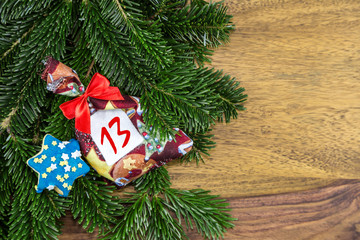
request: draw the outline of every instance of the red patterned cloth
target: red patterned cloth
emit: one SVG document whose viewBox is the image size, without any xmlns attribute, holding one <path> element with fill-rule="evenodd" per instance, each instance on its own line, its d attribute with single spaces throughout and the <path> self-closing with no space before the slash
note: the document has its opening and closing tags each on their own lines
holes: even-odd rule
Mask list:
<svg viewBox="0 0 360 240">
<path fill-rule="evenodd" d="M 185 133 L 178 129 L 175 139 L 169 138 L 161 141 L 159 134 L 148 128 L 142 118 L 143 111 L 138 98 L 129 96 L 122 96 L 118 88 L 110 86 L 110 82 L 100 74 L 96 73 L 91 80 L 86 90 L 74 70 L 49 56 L 46 63 L 46 67 L 41 77 L 47 82 L 47 89 L 57 94 L 78 97 L 64 103 L 60 107 L 64 114 L 69 119 L 75 118 L 75 129 L 77 138 L 80 144 L 81 151 L 91 166 L 101 175 L 113 181 L 121 187 L 152 169 L 162 166 L 171 160 L 182 156 L 192 149 L 193 142 Z"/>
</svg>

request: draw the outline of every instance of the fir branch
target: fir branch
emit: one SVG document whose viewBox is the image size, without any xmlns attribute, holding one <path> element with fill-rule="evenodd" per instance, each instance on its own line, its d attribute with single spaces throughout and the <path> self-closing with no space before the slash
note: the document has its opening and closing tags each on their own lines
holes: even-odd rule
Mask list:
<svg viewBox="0 0 360 240">
<path fill-rule="evenodd" d="M 164 25 L 163 30 L 171 37 L 179 41 L 193 43 L 209 47 L 216 47 L 229 41 L 229 34 L 234 28 L 230 20 L 231 16 L 226 14 L 227 8 L 220 2 L 214 2 L 206 3 L 203 1 L 192 1 L 190 5 L 182 8 L 177 8 L 169 7 L 160 12 L 156 17 Z"/>
<path fill-rule="evenodd" d="M 61 225 L 59 221 L 59 216 L 65 215 L 65 210 L 67 202 L 55 195 L 55 192 L 45 192 L 41 194 L 37 194 L 32 186 L 30 189 L 18 188 L 13 196 L 14 200 L 12 204 L 12 208 L 10 212 L 10 228 L 8 236 L 9 239 L 17 239 L 21 240 L 26 239 L 57 239 L 57 236 L 61 233 L 60 229 Z"/>
<path fill-rule="evenodd" d="M 226 122 L 230 122 L 231 118 L 237 118 L 238 112 L 246 109 L 242 104 L 246 101 L 247 95 L 242 93 L 246 90 L 240 86 L 240 82 L 237 82 L 235 78 L 232 78 L 228 75 L 223 75 L 219 80 L 212 85 L 212 87 L 215 91 L 215 92 L 219 94 L 218 107 L 217 111 L 221 114 L 217 117 L 219 121 L 223 121 L 224 117 Z M 222 71 L 218 72 L 222 75 Z"/>
<path fill-rule="evenodd" d="M 222 237 L 227 228 L 231 228 L 235 225 L 229 221 L 237 220 L 231 217 L 230 213 L 226 213 L 231 209 L 226 208 L 229 204 L 222 199 L 218 199 L 219 196 L 211 195 L 207 194 L 210 192 L 200 189 L 196 189 L 188 191 L 186 190 L 168 189 L 165 193 L 165 199 L 164 203 L 170 210 L 174 211 L 180 224 L 183 217 L 187 229 L 193 229 L 194 227 L 193 222 L 197 230 L 204 238 L 213 239 L 218 239 Z"/>
<path fill-rule="evenodd" d="M 210 56 L 212 56 L 212 55 L 214 51 L 204 46 L 197 44 L 191 43 L 189 44 L 191 48 L 191 49 L 188 54 L 192 56 L 196 64 L 201 67 L 204 67 L 204 63 L 212 63 Z"/>
<path fill-rule="evenodd" d="M 215 83 L 219 77 L 219 73 L 212 70 L 202 69 L 195 69 L 194 65 L 184 64 L 180 67 L 169 67 L 158 79 L 154 79 L 157 75 L 150 76 L 146 74 L 147 68 L 150 72 L 154 73 L 146 64 L 146 59 L 139 62 L 130 63 L 128 59 L 128 48 L 121 47 L 128 44 L 123 38 L 118 38 L 124 34 L 109 26 L 99 13 L 98 7 L 95 3 L 89 2 L 84 7 L 83 15 L 85 19 L 85 26 L 90 26 L 96 24 L 101 24 L 100 28 L 90 28 L 86 27 L 85 31 L 93 57 L 100 62 L 100 66 L 111 75 L 119 76 L 119 72 L 123 72 L 128 75 L 129 82 L 141 89 L 141 103 L 148 111 L 144 117 L 147 124 L 153 126 L 154 131 L 162 130 L 162 138 L 172 132 L 172 128 L 178 126 L 183 127 L 187 130 L 196 132 L 205 130 L 210 126 L 219 115 L 219 109 L 216 102 L 221 103 L 216 98 L 220 98 L 210 91 L 208 87 Z M 109 52 L 105 55 L 100 49 L 107 49 L 109 45 L 112 46 L 113 52 Z M 113 69 L 115 61 L 119 64 L 117 69 Z M 93 19 L 98 19 L 97 23 L 93 22 Z M 182 76 L 181 80 L 178 75 Z M 113 34 L 117 31 L 117 35 Z"/>
<path fill-rule="evenodd" d="M 142 193 L 148 193 L 151 195 L 155 195 L 163 191 L 171 186 L 170 177 L 165 167 L 160 167 L 153 170 L 152 170 L 147 174 L 142 176 L 138 179 L 133 182 L 136 191 Z"/>
<path fill-rule="evenodd" d="M 178 116 L 176 116 L 174 112 L 168 111 L 168 105 L 164 108 L 162 107 L 166 104 L 157 104 L 159 99 L 157 96 L 152 94 L 153 93 L 146 90 L 144 94 L 141 98 L 141 103 L 144 109 L 148 110 L 146 114 L 143 115 L 144 120 L 148 126 L 152 126 L 154 132 L 160 132 L 160 139 L 164 139 L 170 135 L 173 136 L 174 134 L 173 128 L 177 125 L 173 123 L 178 122 Z"/>
<path fill-rule="evenodd" d="M 116 223 L 116 217 L 122 215 L 123 211 L 121 203 L 122 201 L 115 196 L 111 195 L 115 188 L 114 186 L 109 186 L 103 181 L 97 179 L 101 177 L 92 170 L 85 177 L 77 179 L 71 194 L 72 198 L 71 211 L 74 219 L 78 219 L 78 223 L 83 225 L 81 226 L 89 232 L 93 232 L 97 226 L 100 235 L 104 233 L 110 229 L 111 224 Z"/>
<path fill-rule="evenodd" d="M 4 172 L 0 172 L 2 178 L 0 183 L 4 185 L 0 187 L 0 197 L 1 195 L 0 202 L 0 239 L 5 239 L 5 236 L 7 236 L 9 227 L 8 224 L 8 218 L 10 203 L 10 197 L 11 192 L 7 186 L 8 185 L 5 181 L 4 183 L 5 177 L 9 177 Z"/>
<path fill-rule="evenodd" d="M 134 194 L 134 195 L 125 202 L 127 204 L 132 204 L 127 208 L 123 217 L 115 227 L 102 239 L 131 240 L 133 239 L 142 240 L 182 239 L 187 237 L 181 227 L 170 214 L 168 210 L 164 206 L 163 200 L 157 196 L 151 197 L 146 193 Z"/>
<path fill-rule="evenodd" d="M 71 18 L 71 9 L 70 5 L 63 3 L 54 8 L 42 23 L 35 27 L 28 41 L 20 46 L 20 53 L 14 60 L 14 64 L 9 66 L 1 78 L 0 83 L 2 84 L 6 83 L 7 87 L 1 89 L 0 105 L 2 116 L 8 117 L 10 112 L 14 109 L 17 109 L 15 114 L 11 117 L 9 125 L 13 133 L 24 134 L 31 126 L 40 113 L 40 108 L 45 104 L 45 92 L 44 85 L 38 74 L 40 67 L 39 63 L 47 55 L 53 55 L 58 58 L 63 55 L 65 48 L 65 38 L 69 32 L 67 26 Z"/>
<path fill-rule="evenodd" d="M 192 63 L 191 63 L 184 67 L 180 68 L 176 67 L 169 69 L 167 73 L 163 75 L 162 81 L 156 84 L 150 84 L 152 88 L 152 94 L 153 102 L 157 102 L 160 110 L 175 113 L 175 116 L 178 116 L 179 120 L 175 121 L 179 124 L 178 126 L 183 127 L 189 131 L 194 131 L 196 132 L 207 128 L 214 123 L 214 117 L 210 114 L 215 105 L 216 95 L 212 94 L 212 91 L 207 89 L 207 84 L 213 83 L 216 79 L 200 77 L 206 70 L 200 69 L 194 69 Z M 201 101 L 198 100 L 206 94 L 208 97 Z"/>
<path fill-rule="evenodd" d="M 135 50 L 128 39 L 127 35 L 113 27 L 110 23 L 103 19 L 98 3 L 89 1 L 81 6 L 82 8 L 81 16 L 83 17 L 84 21 L 82 25 L 84 33 L 85 42 L 81 44 L 83 48 L 86 41 L 86 46 L 90 51 L 92 56 L 102 69 L 104 73 L 111 81 L 117 85 L 121 85 L 129 91 L 135 91 L 136 87 L 139 87 L 139 83 L 136 84 L 136 80 L 156 73 L 147 73 L 151 68 L 145 64 L 145 62 Z M 143 93 L 142 86 L 137 92 Z M 97 25 L 97 28 L 92 28 L 93 25 Z"/>
<path fill-rule="evenodd" d="M 66 97 L 62 96 L 56 96 L 53 102 L 52 102 L 50 111 L 44 116 L 44 121 L 48 124 L 44 127 L 43 131 L 44 133 L 48 133 L 55 137 L 59 139 L 68 140 L 75 137 L 74 129 L 74 122 L 73 120 L 69 120 L 63 116 L 63 114 L 60 109 L 59 107 L 61 103 L 65 102 Z M 45 118 L 46 115 L 48 117 L 46 118 Z"/>
<path fill-rule="evenodd" d="M 4 0 L 0 5 L 0 16 L 1 22 L 5 24 L 12 20 L 21 18 L 25 16 L 29 15 L 32 13 L 40 14 L 40 12 L 48 7 L 54 1 L 50 0 L 39 1 L 37 0 Z"/>
<path fill-rule="evenodd" d="M 147 230 L 146 235 L 146 240 L 159 239 L 173 239 L 188 239 L 184 231 L 179 223 L 172 217 L 169 211 L 165 207 L 165 201 L 157 195 L 152 198 L 151 204 L 152 216 L 150 219 L 150 224 Z"/>
<path fill-rule="evenodd" d="M 148 13 L 148 17 L 149 19 L 153 19 L 157 17 L 161 12 L 171 9 L 173 9 L 173 10 L 182 8 L 187 4 L 187 0 L 175 0 L 177 1 L 169 0 L 146 0 L 147 4 L 143 4 L 143 11 L 145 11 Z M 145 5 L 149 6 L 150 5 L 152 7 L 146 7 Z"/>
<path fill-rule="evenodd" d="M 208 156 L 210 155 L 209 152 L 211 149 L 215 148 L 215 142 L 210 139 L 215 135 L 213 135 L 209 133 L 213 130 L 211 129 L 206 130 L 208 131 L 199 132 L 195 134 L 191 133 L 188 133 L 189 137 L 193 140 L 193 145 L 192 150 L 185 155 L 181 158 L 180 159 L 181 162 L 188 163 L 194 160 L 196 160 L 195 161 L 197 165 L 201 162 L 205 163 L 203 155 Z"/>
<path fill-rule="evenodd" d="M 137 50 L 140 55 L 144 57 L 145 61 L 151 65 L 149 66 L 155 66 L 159 70 L 169 65 L 172 60 L 171 48 L 167 47 L 167 42 L 163 40 L 160 27 L 157 23 L 152 24 L 144 20 L 145 16 L 143 16 L 141 10 L 139 10 L 139 4 L 127 0 L 120 2 L 117 0 L 104 0 L 100 5 L 104 18 L 109 20 L 117 29 L 127 33 L 132 44 Z"/>
<path fill-rule="evenodd" d="M 177 61 L 183 62 L 186 61 L 190 61 L 196 64 L 196 66 L 200 67 L 204 67 L 204 63 L 211 63 L 211 59 L 210 57 L 213 53 L 214 51 L 204 46 L 193 43 L 179 42 L 173 39 L 169 38 L 170 39 L 166 39 L 171 46 L 175 56 L 174 55 L 174 59 L 177 63 Z"/>
<path fill-rule="evenodd" d="M 231 228 L 235 225 L 230 222 L 235 220 L 228 212 L 230 209 L 224 199 L 218 199 L 218 196 L 210 195 L 209 192 L 201 189 L 188 190 L 179 190 L 170 188 L 170 178 L 166 169 L 162 167 L 151 171 L 139 179 L 135 183 L 135 188 L 138 192 L 129 194 L 130 197 L 123 203 L 128 206 L 123 217 L 119 222 L 108 234 L 104 239 L 147 239 L 151 240 L 164 239 L 188 239 L 181 224 L 183 219 L 187 229 L 196 229 L 204 238 L 213 239 L 220 239 L 227 228 Z"/>
<path fill-rule="evenodd" d="M 74 35 L 74 40 L 76 44 L 75 45 L 74 50 L 71 54 L 71 59 L 69 62 L 69 66 L 73 66 L 71 67 L 76 70 L 77 73 L 81 80 L 85 83 L 84 80 L 86 81 L 90 75 L 91 71 L 93 71 L 96 64 L 96 60 L 93 58 L 91 50 L 88 47 L 88 42 L 85 36 L 85 33 L 83 32 L 81 24 L 77 24 L 80 25 L 79 28 L 80 29 L 76 29 Z"/>
<path fill-rule="evenodd" d="M 37 195 L 32 187 L 36 184 L 36 175 L 24 162 L 38 150 L 28 138 L 41 138 L 40 132 L 48 132 L 60 138 L 69 138 L 73 136 L 73 121 L 65 120 L 58 107 L 65 97 L 51 97 L 52 101 L 45 101 L 45 85 L 38 75 L 40 68 L 38 64 L 44 56 L 52 55 L 77 70 L 81 79 L 86 81 L 89 73 L 99 70 L 114 84 L 131 94 L 141 96 L 142 107 L 147 109 L 144 119 L 164 136 L 172 132 L 173 127 L 182 127 L 194 141 L 193 150 L 182 160 L 199 162 L 214 145 L 208 130 L 216 118 L 227 121 L 237 116 L 237 110 L 243 110 L 242 104 L 246 97 L 236 81 L 216 70 L 203 68 L 202 62 L 209 60 L 209 46 L 216 46 L 228 41 L 228 36 L 233 27 L 222 3 L 210 3 L 200 0 L 192 1 L 186 7 L 186 1 L 151 0 L 152 5 L 142 4 L 139 0 L 111 1 L 57 1 L 53 0 L 35 1 L 7 0 L 0 3 L 0 14 L 3 25 L 0 25 L 0 51 L 3 55 L 0 68 L 0 117 L 1 121 L 0 140 L 4 140 L 4 147 L 0 151 L 5 161 L 0 173 L 8 178 L 0 180 L 0 196 L 6 196 L 0 200 L 0 207 L 4 206 L 1 231 L 7 232 L 10 239 L 56 239 L 60 231 L 59 219 L 70 206 L 74 217 L 91 233 L 98 226 L 100 234 L 107 233 L 106 239 L 180 239 L 187 238 L 180 224 L 183 218 L 188 228 L 195 227 L 205 237 L 217 239 L 221 237 L 226 228 L 233 226 L 225 203 L 203 190 L 188 191 L 171 189 L 170 178 L 165 168 L 159 168 L 150 172 L 134 182 L 137 192 L 122 200 L 111 195 L 115 188 L 105 184 L 93 170 L 84 178 L 77 179 L 69 199 L 60 198 L 53 192 L 46 191 Z M 13 198 L 10 209 L 10 193 Z M 109 231 L 111 225 L 116 223 L 115 227 Z M 32 14 L 41 10 L 40 14 Z"/>
<path fill-rule="evenodd" d="M 8 232 L 9 227 L 8 222 L 11 201 L 11 196 L 13 192 L 13 187 L 10 180 L 11 178 L 8 173 L 8 168 L 6 165 L 6 163 L 3 150 L 1 145 L 0 150 L 0 177 L 1 175 L 0 182 L 0 239 L 6 239 Z M 4 144 L 5 140 L 4 134 L 0 134 L 0 142 Z"/>
<path fill-rule="evenodd" d="M 183 232 L 180 225 L 172 218 L 169 218 L 168 212 L 164 212 L 163 205 L 159 200 L 152 200 L 171 186 L 171 184 L 168 172 L 163 166 L 150 171 L 145 175 L 142 176 L 134 182 L 136 193 L 128 193 L 129 197 L 122 200 L 125 207 L 125 213 L 117 224 L 107 234 L 103 239 L 125 239 L 123 240 L 134 239 L 140 240 L 147 239 L 151 240 L 172 239 L 181 239 L 186 237 Z M 170 231 L 163 228 L 163 226 L 157 226 L 161 223 L 165 226 L 171 225 L 173 229 Z M 161 216 L 159 212 L 159 207 L 161 210 Z M 162 233 L 159 235 L 159 230 Z"/>
<path fill-rule="evenodd" d="M 91 63 L 89 68 L 86 74 L 85 78 L 88 78 L 94 65 L 95 61 L 93 60 Z"/>
<path fill-rule="evenodd" d="M 5 25 L 4 24 L 0 24 L 0 31 L 1 35 L 0 40 L 0 62 L 25 38 L 28 34 L 32 32 L 39 18 L 39 14 L 34 16 L 30 16 L 26 18 L 23 20 L 21 25 L 19 26 L 17 21 L 14 21 Z"/>
<path fill-rule="evenodd" d="M 39 149 L 31 145 L 29 140 L 23 139 L 14 135 L 12 136 L 9 135 L 4 145 L 4 157 L 9 170 L 8 172 L 11 182 L 15 189 L 12 199 L 9 222 L 9 227 L 8 238 L 11 239 L 56 239 L 60 232 L 60 225 L 58 219 L 65 214 L 65 210 L 68 206 L 68 200 L 59 197 L 53 192 L 49 192 L 45 191 L 41 194 L 37 194 L 34 189 L 36 182 L 35 174 L 26 164 L 26 160 L 32 156 Z"/>
<path fill-rule="evenodd" d="M 40 13 L 36 15 L 30 15 L 25 17 L 21 20 L 21 24 L 19 26 L 19 21 L 11 21 L 5 25 L 0 22 L 0 76 L 2 76 L 5 70 L 8 66 L 12 65 L 14 61 L 14 57 L 18 55 L 20 51 L 20 43 L 26 42 L 28 39 L 30 34 L 38 23 L 43 17 Z M 0 80 L 0 91 L 7 88 L 6 86 L 7 82 L 5 81 L 2 83 Z M 0 110 L 0 119 L 2 118 Z"/>
<path fill-rule="evenodd" d="M 127 36 L 115 29 L 103 19 L 99 12 L 99 7 L 90 1 L 85 5 L 84 3 L 82 15 L 85 20 L 84 25 L 84 30 L 87 41 L 89 43 L 87 47 L 91 50 L 92 55 L 98 63 L 109 79 L 114 79 L 115 84 L 122 85 L 125 90 L 135 95 L 142 95 L 142 104 L 147 107 L 148 111 L 146 115 L 150 117 L 147 118 L 149 125 L 153 125 L 154 131 L 162 129 L 161 137 L 168 136 L 176 125 L 175 114 L 170 112 L 165 112 L 152 102 L 150 80 L 158 77 L 157 71 L 149 66 L 146 62 L 135 50 L 127 39 Z M 99 28 L 88 28 L 93 25 L 99 25 Z M 108 49 L 106 52 L 100 49 Z"/>
</svg>

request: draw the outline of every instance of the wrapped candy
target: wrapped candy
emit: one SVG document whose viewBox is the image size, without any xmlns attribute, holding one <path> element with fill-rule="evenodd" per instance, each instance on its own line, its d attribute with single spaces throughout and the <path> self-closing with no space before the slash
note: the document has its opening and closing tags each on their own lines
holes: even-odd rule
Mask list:
<svg viewBox="0 0 360 240">
<path fill-rule="evenodd" d="M 80 144 L 81 152 L 91 166 L 101 175 L 122 187 L 150 170 L 161 166 L 173 159 L 178 158 L 190 151 L 193 144 L 192 140 L 180 129 L 175 129 L 177 133 L 174 140 L 169 136 L 166 140 L 161 140 L 158 133 L 152 131 L 151 127 L 147 127 L 143 120 L 143 111 L 138 97 L 122 96 L 118 88 L 109 86 L 109 82 L 105 77 L 98 73 L 93 76 L 86 90 L 80 81 L 76 72 L 69 67 L 50 57 L 45 64 L 46 68 L 41 76 L 47 83 L 47 89 L 57 94 L 72 96 L 80 96 L 72 100 L 64 103 L 60 107 L 64 114 L 69 119 L 75 118 L 75 128 L 76 137 Z"/>
</svg>

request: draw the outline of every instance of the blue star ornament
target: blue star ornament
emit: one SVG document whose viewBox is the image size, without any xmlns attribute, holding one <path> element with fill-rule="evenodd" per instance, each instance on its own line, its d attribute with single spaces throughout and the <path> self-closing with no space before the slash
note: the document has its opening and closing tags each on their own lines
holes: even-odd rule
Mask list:
<svg viewBox="0 0 360 240">
<path fill-rule="evenodd" d="M 32 169 L 38 173 L 38 184 L 35 188 L 37 193 L 41 193 L 45 188 L 49 190 L 54 190 L 59 193 L 60 196 L 67 197 L 76 178 L 83 176 L 90 170 L 89 166 L 80 158 L 81 156 L 80 147 L 78 141 L 74 139 L 67 141 L 61 141 L 50 135 L 46 135 L 43 140 L 41 151 L 26 162 Z"/>
</svg>

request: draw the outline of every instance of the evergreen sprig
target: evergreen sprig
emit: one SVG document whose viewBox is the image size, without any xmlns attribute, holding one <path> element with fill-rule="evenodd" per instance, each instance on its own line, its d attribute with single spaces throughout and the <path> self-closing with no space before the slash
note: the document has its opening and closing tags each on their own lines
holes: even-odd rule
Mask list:
<svg viewBox="0 0 360 240">
<path fill-rule="evenodd" d="M 227 208 L 229 204 L 223 199 L 218 199 L 219 196 L 213 195 L 209 195 L 210 191 L 206 191 L 201 189 L 187 190 L 168 189 L 164 192 L 166 201 L 163 202 L 167 207 L 169 209 L 175 213 L 180 225 L 182 219 L 184 219 L 187 229 L 192 229 L 196 228 L 199 233 L 205 238 L 212 239 L 223 237 L 223 233 L 225 229 L 235 227 L 230 221 L 237 220 L 228 213 L 229 209 Z"/>
<path fill-rule="evenodd" d="M 186 236 L 181 227 L 171 216 L 169 212 L 165 209 L 161 198 L 149 196 L 147 193 L 139 194 L 134 194 L 125 204 L 130 204 L 124 215 L 117 225 L 102 239 L 127 239 L 131 240 L 136 239 L 150 240 L 165 239 L 181 239 Z"/>
<path fill-rule="evenodd" d="M 13 190 L 10 184 L 12 182 L 8 181 L 9 176 L 10 177 L 8 172 L 8 168 L 6 165 L 6 161 L 4 155 L 3 149 L 0 149 L 0 177 L 1 175 L 0 182 L 0 235 L 0 239 L 6 239 L 6 237 L 8 233 L 8 224 L 9 218 L 8 220 L 9 214 L 11 201 L 11 197 Z M 4 134 L 0 134 L 0 142 L 5 142 Z"/>
<path fill-rule="evenodd" d="M 42 15 L 38 13 L 41 13 L 44 9 L 45 11 L 48 7 L 53 1 L 51 0 L 38 1 L 36 0 L 25 0 L 17 1 L 9 0 L 5 0 L 0 3 L 0 14 L 1 20 L 0 22 L 5 23 L 5 24 L 12 20 L 17 19 L 21 19 L 22 17 L 32 15 L 30 14 L 35 13 L 38 15 Z"/>
<path fill-rule="evenodd" d="M 82 0 L 65 1 L 55 0 L 5 0 L 0 3 L 0 177 L 0 236 L 6 239 L 56 239 L 61 232 L 60 218 L 69 209 L 74 217 L 89 233 L 97 230 L 106 239 L 186 239 L 185 228 L 194 228 L 206 238 L 217 239 L 232 225 L 233 218 L 228 214 L 227 203 L 203 190 L 178 190 L 171 188 L 170 176 L 165 168 L 159 168 L 143 176 L 134 182 L 135 192 L 122 199 L 114 195 L 115 188 L 106 184 L 93 170 L 83 178 L 76 180 L 70 196 L 66 199 L 46 190 L 40 194 L 35 193 L 36 175 L 26 164 L 26 160 L 40 150 L 39 145 L 43 136 L 48 133 L 60 139 L 67 140 L 74 137 L 74 121 L 68 121 L 57 107 L 69 98 L 54 95 L 45 91 L 45 84 L 40 78 L 41 62 L 47 56 L 51 55 L 76 70 L 85 85 L 96 71 L 104 75 L 125 94 L 140 96 L 145 121 L 164 137 L 175 133 L 173 128 L 180 127 L 194 140 L 193 149 L 180 160 L 184 162 L 202 162 L 216 143 L 212 140 L 211 126 L 218 120 L 227 122 L 236 117 L 246 98 L 244 90 L 235 79 L 215 69 L 203 67 L 205 62 L 210 62 L 213 48 L 229 41 L 229 35 L 234 27 L 223 3 L 198 0 L 187 1 L 183 0 Z"/>
<path fill-rule="evenodd" d="M 123 211 L 123 207 L 119 198 L 111 195 L 115 188 L 114 186 L 107 186 L 107 183 L 99 179 L 100 176 L 92 170 L 86 176 L 86 177 L 78 179 L 75 183 L 72 195 L 71 211 L 74 218 L 78 219 L 78 223 L 82 225 L 89 232 L 93 232 L 97 226 L 99 229 L 99 233 L 102 234 L 110 229 L 110 226 L 116 222 L 116 218 L 122 215 Z"/>
<path fill-rule="evenodd" d="M 4 127 L 10 127 L 12 132 L 19 134 L 24 134 L 30 128 L 41 112 L 40 108 L 45 105 L 45 96 L 46 90 L 43 86 L 43 81 L 40 79 L 39 74 L 41 67 L 40 63 L 46 56 L 51 54 L 59 58 L 64 55 L 66 40 L 71 22 L 71 5 L 67 3 L 61 3 L 51 10 L 48 16 L 35 28 L 27 41 L 21 44 L 19 54 L 15 56 L 13 64 L 8 66 L 0 78 L 0 84 L 7 86 L 0 88 L 0 112 L 1 116 L 6 116 L 7 122 Z"/>
<path fill-rule="evenodd" d="M 231 16 L 226 14 L 227 8 L 220 2 L 213 2 L 207 3 L 203 1 L 193 1 L 191 4 L 181 8 L 164 8 L 157 14 L 154 17 L 159 19 L 164 25 L 165 32 L 171 37 L 180 41 L 193 43 L 200 45 L 212 47 L 216 47 L 229 41 L 229 34 L 234 28 L 230 21 Z"/>
<path fill-rule="evenodd" d="M 208 129 L 207 131 L 199 132 L 195 134 L 189 133 L 189 136 L 194 142 L 192 149 L 189 153 L 183 156 L 179 161 L 187 163 L 193 161 L 194 159 L 197 165 L 201 162 L 205 163 L 204 162 L 204 157 L 202 156 L 209 156 L 209 150 L 213 149 L 214 148 L 216 143 L 210 139 L 215 135 L 210 134 L 212 130 L 213 129 Z"/>
<path fill-rule="evenodd" d="M 151 65 L 149 66 L 154 66 L 160 70 L 170 64 L 172 60 L 171 48 L 167 46 L 166 41 L 162 38 L 161 25 L 156 22 L 152 22 L 145 19 L 139 7 L 141 4 L 125 0 L 124 1 L 114 0 L 106 0 L 99 4 L 102 11 L 102 14 L 111 24 L 122 32 L 125 32 L 128 36 L 132 45 L 136 48 L 140 55 L 144 57 L 145 61 Z"/>
<path fill-rule="evenodd" d="M 150 172 L 136 181 L 135 184 L 136 193 L 132 193 L 128 199 L 124 201 L 125 206 L 125 214 L 112 230 L 103 239 L 109 239 L 113 240 L 118 239 L 146 239 L 151 240 L 174 239 L 188 239 L 184 232 L 184 228 L 181 224 L 184 219 L 186 229 L 195 229 L 206 238 L 211 239 L 217 239 L 222 238 L 226 228 L 230 228 L 234 226 L 230 221 L 236 220 L 229 215 L 228 203 L 214 195 L 209 195 L 209 191 L 198 189 L 188 191 L 184 190 L 179 190 L 171 188 L 170 179 L 166 168 L 159 168 Z"/>
<path fill-rule="evenodd" d="M 66 97 L 62 96 L 57 96 L 57 97 L 53 102 L 53 104 L 51 104 L 51 108 L 48 114 L 46 119 L 43 120 L 47 123 L 43 131 L 45 133 L 50 133 L 55 137 L 59 139 L 69 139 L 74 138 L 75 134 L 73 128 L 74 130 L 74 121 L 70 121 L 65 118 L 62 116 L 62 112 L 58 111 L 59 107 L 61 103 L 65 102 Z"/>
<path fill-rule="evenodd" d="M 38 148 L 29 144 L 30 141 L 13 135 L 9 135 L 4 144 L 3 149 L 3 153 L 10 178 L 7 178 L 8 184 L 13 184 L 7 189 L 12 195 L 11 210 L 9 211 L 8 230 L 8 239 L 56 239 L 60 232 L 61 223 L 57 220 L 64 215 L 69 201 L 56 195 L 54 192 L 45 192 L 42 194 L 36 194 L 34 187 L 36 184 L 36 177 L 30 168 L 26 166 L 26 160 L 34 154 Z"/>
</svg>

